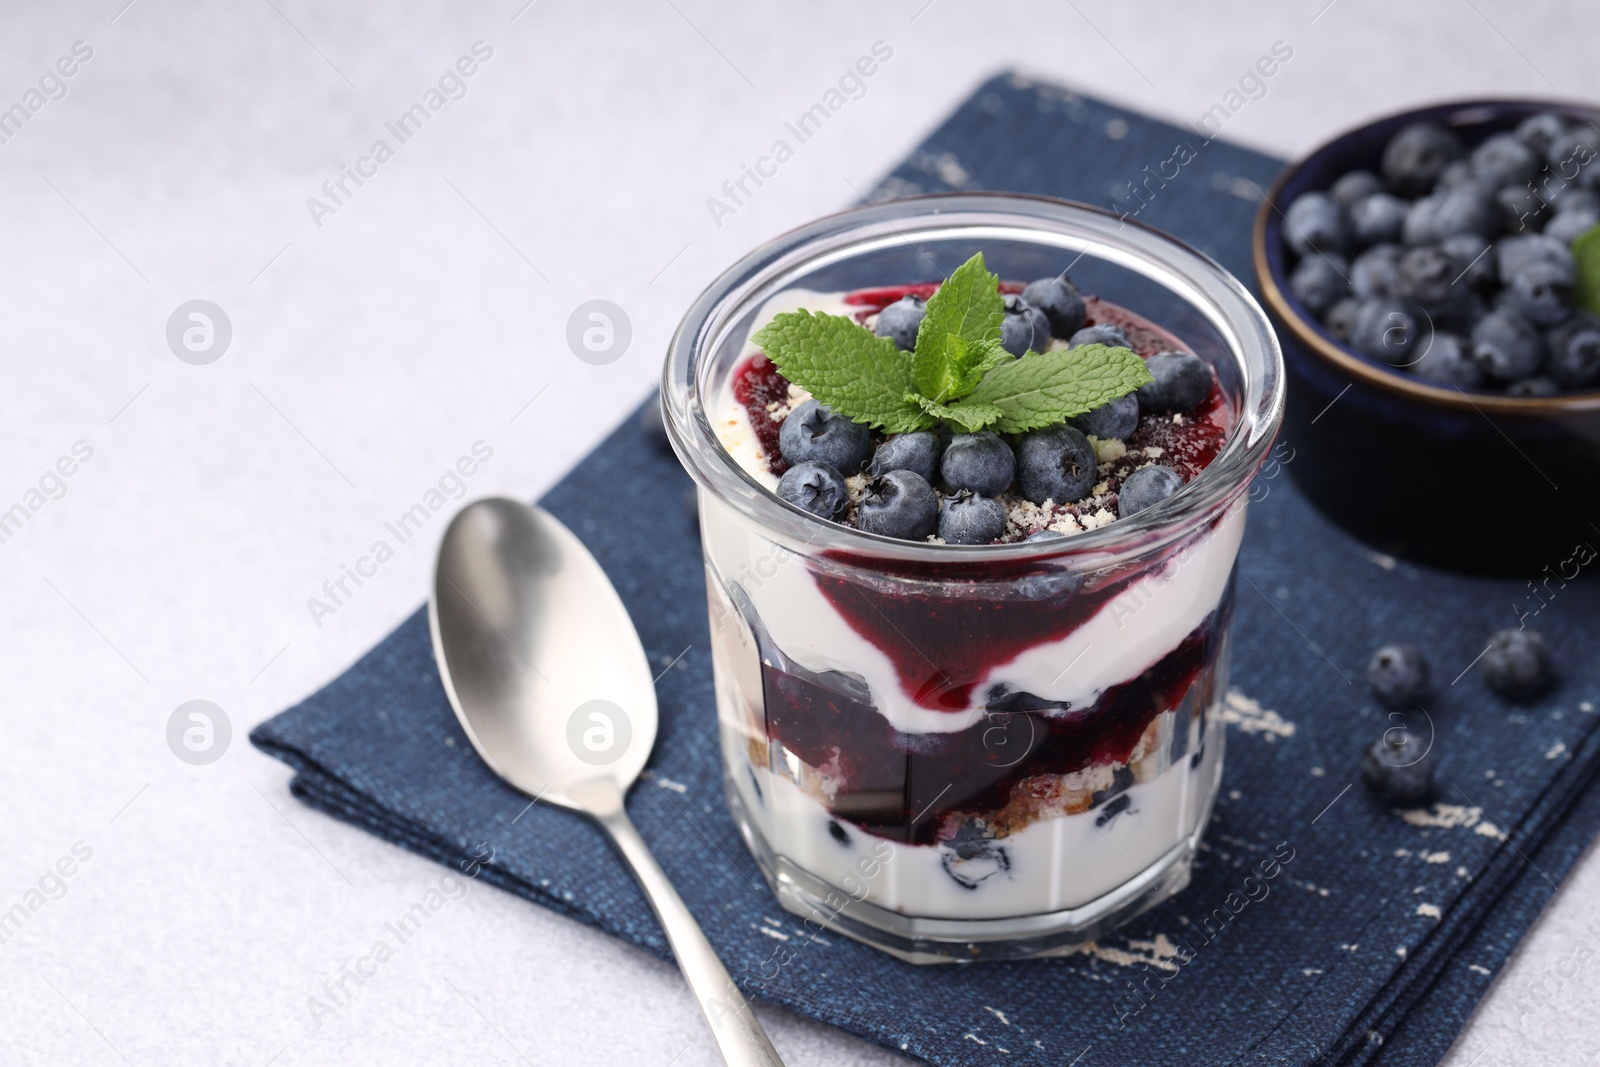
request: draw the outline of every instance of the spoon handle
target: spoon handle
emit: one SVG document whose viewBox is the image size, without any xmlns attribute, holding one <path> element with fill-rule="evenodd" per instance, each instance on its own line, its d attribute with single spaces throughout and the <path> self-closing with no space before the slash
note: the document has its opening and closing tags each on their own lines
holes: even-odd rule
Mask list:
<svg viewBox="0 0 1600 1067">
<path fill-rule="evenodd" d="M 757 1019 L 697 923 L 626 814 L 620 802 L 595 813 L 634 873 L 661 923 L 679 965 L 705 1017 L 724 1060 L 731 1067 L 782 1067 L 782 1062 Z"/>
</svg>

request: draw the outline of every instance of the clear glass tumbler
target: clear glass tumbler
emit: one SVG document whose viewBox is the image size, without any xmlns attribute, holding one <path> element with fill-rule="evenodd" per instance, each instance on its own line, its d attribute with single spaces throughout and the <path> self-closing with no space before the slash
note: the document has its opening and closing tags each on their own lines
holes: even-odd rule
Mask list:
<svg viewBox="0 0 1600 1067">
<path fill-rule="evenodd" d="M 913 962 L 1026 958 L 1068 952 L 1183 888 L 1219 784 L 1224 734 L 1215 710 L 1227 687 L 1234 568 L 1251 480 L 1271 448 L 1281 420 L 1283 371 L 1277 341 L 1255 300 L 1213 260 L 1160 232 L 1090 207 L 1042 198 L 968 193 L 908 199 L 845 211 L 794 231 L 744 257 L 698 298 L 672 341 L 662 390 L 669 436 L 698 486 L 727 801 L 753 854 L 785 909 Z M 1217 374 L 1229 422 L 1220 453 L 1178 493 L 1137 515 L 1057 540 L 967 547 L 892 540 L 823 521 L 781 501 L 727 452 L 711 420 L 765 304 L 792 289 L 831 293 L 939 280 L 978 250 L 1001 279 L 1024 281 L 1067 271 L 1083 291 L 1136 313 L 1209 362 Z"/>
</svg>

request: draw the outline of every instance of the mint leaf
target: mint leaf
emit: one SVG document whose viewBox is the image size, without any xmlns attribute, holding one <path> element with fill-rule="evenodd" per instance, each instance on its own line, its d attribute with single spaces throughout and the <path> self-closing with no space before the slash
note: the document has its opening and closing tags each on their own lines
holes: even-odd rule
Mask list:
<svg viewBox="0 0 1600 1067">
<path fill-rule="evenodd" d="M 907 394 L 907 399 L 920 405 L 923 411 L 934 420 L 943 420 L 957 427 L 964 433 L 974 433 L 994 423 L 1004 415 L 1003 409 L 997 405 L 966 401 L 948 405 L 937 402 L 916 394 Z"/>
<path fill-rule="evenodd" d="M 991 427 L 1002 433 L 1022 432 L 1062 422 L 1124 395 L 1152 380 L 1143 360 L 1129 349 L 1095 345 L 1088 345 L 1042 353 L 1031 352 L 1007 364 L 994 367 L 962 403 L 966 405 L 992 405 L 1001 409 L 1002 415 Z"/>
<path fill-rule="evenodd" d="M 954 271 L 927 300 L 924 319 L 919 331 L 917 349 L 921 350 L 923 333 L 927 333 L 938 339 L 953 334 L 969 342 L 999 341 L 1004 311 L 998 276 L 988 273 L 981 252 L 976 254 Z"/>
<path fill-rule="evenodd" d="M 969 393 L 982 377 L 984 364 L 992 348 L 998 346 L 1004 312 L 1003 300 L 998 291 L 998 278 L 987 271 L 980 252 L 956 269 L 928 300 L 913 353 L 913 383 L 920 394 L 941 404 Z"/>
<path fill-rule="evenodd" d="M 972 372 L 975 376 L 973 380 L 973 389 L 989 371 L 1000 366 L 1014 362 L 1017 358 L 1003 348 L 997 342 L 987 347 L 982 357 L 972 366 Z"/>
<path fill-rule="evenodd" d="M 964 396 L 973 390 L 988 370 L 1013 358 L 1000 347 L 998 340 L 971 341 L 957 334 L 946 334 L 939 338 L 920 331 L 916 350 L 912 357 L 912 383 L 920 394 L 936 402 L 943 403 Z"/>
<path fill-rule="evenodd" d="M 1600 225 L 1584 232 L 1574 239 L 1571 246 L 1576 268 L 1576 276 L 1572 298 L 1575 307 L 1593 314 L 1600 315 Z"/>
<path fill-rule="evenodd" d="M 752 337 L 789 382 L 804 388 L 822 404 L 851 419 L 895 434 L 925 428 L 933 423 L 917 404 L 906 399 L 912 388 L 910 358 L 898 350 L 890 339 L 879 337 L 847 317 L 799 311 L 781 313 Z"/>
</svg>

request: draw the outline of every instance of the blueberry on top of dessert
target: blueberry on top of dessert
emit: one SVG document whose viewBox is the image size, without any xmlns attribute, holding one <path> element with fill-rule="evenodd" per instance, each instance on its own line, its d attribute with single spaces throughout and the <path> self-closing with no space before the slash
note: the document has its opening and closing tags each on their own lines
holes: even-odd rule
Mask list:
<svg viewBox="0 0 1600 1067">
<path fill-rule="evenodd" d="M 1548 111 L 1471 146 L 1438 122 L 1413 122 L 1391 137 L 1377 172 L 1347 171 L 1326 190 L 1302 193 L 1284 210 L 1284 242 L 1291 256 L 1287 288 L 1304 309 L 1345 346 L 1434 385 L 1520 397 L 1542 397 L 1600 386 L 1600 232 L 1600 135 L 1590 126 Z"/>
<path fill-rule="evenodd" d="M 980 252 L 941 283 L 848 293 L 843 303 L 866 308 L 852 317 L 803 308 L 777 313 L 751 340 L 761 349 L 735 370 L 731 392 L 747 415 L 759 450 L 741 462 L 762 464 L 775 477 L 778 497 L 817 517 L 882 536 L 955 545 L 1007 543 L 1082 532 L 1152 507 L 1178 491 L 1217 455 L 1227 431 L 1226 406 L 1212 369 L 1170 335 L 1130 312 L 1080 292 L 1064 274 L 1017 286 L 988 273 Z"/>
</svg>

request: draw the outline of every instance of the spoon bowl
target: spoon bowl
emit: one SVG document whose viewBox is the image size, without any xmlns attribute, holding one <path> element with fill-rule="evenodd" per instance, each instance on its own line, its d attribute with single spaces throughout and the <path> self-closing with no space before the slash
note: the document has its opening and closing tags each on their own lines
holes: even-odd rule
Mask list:
<svg viewBox="0 0 1600 1067">
<path fill-rule="evenodd" d="M 499 777 L 526 794 L 573 809 L 572 790 L 599 777 L 609 778 L 622 793 L 635 781 L 655 744 L 658 710 L 649 664 L 628 613 L 600 566 L 572 533 L 547 513 L 510 499 L 490 498 L 470 504 L 453 519 L 441 543 L 430 605 L 430 629 L 446 692 L 473 746 Z"/>
</svg>

